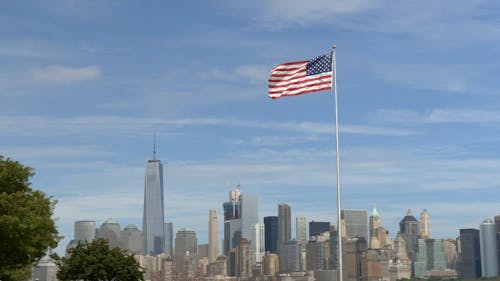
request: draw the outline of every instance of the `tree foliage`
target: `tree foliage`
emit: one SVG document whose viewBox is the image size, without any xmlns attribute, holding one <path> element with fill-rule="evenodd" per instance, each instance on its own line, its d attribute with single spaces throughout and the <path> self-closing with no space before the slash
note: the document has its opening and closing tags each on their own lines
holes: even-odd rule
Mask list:
<svg viewBox="0 0 500 281">
<path fill-rule="evenodd" d="M 31 189 L 29 180 L 34 174 L 33 169 L 0 155 L 0 280 L 26 280 L 31 273 L 31 267 L 37 262 L 51 249 L 55 248 L 60 238 L 54 221 L 52 218 L 55 201 L 48 197 L 43 192 Z"/>
<path fill-rule="evenodd" d="M 65 257 L 61 258 L 55 255 L 53 257 L 59 267 L 59 271 L 57 276 L 60 281 L 81 280 L 85 280 L 93 281 L 97 280 L 104 281 L 112 280 L 121 281 L 132 281 L 143 280 L 143 273 L 139 264 L 132 255 L 119 248 L 110 248 L 107 241 L 99 239 L 90 243 L 80 244 L 69 250 L 69 257 Z"/>
</svg>

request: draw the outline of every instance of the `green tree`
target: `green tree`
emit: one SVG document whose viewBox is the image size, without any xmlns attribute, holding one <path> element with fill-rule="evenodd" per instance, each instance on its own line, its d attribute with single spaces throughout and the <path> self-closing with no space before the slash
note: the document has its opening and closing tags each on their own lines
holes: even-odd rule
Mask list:
<svg viewBox="0 0 500 281">
<path fill-rule="evenodd" d="M 59 271 L 57 276 L 60 281 L 80 280 L 89 281 L 94 281 L 98 280 L 103 281 L 117 280 L 118 281 L 132 281 L 143 280 L 143 274 L 142 269 L 139 264 L 132 255 L 119 248 L 110 248 L 108 243 L 105 240 L 99 239 L 90 243 L 78 244 L 76 247 L 69 250 L 69 257 L 65 257 L 61 258 L 56 255 L 52 256 L 59 267 Z"/>
<path fill-rule="evenodd" d="M 31 275 L 31 267 L 37 262 L 51 249 L 55 248 L 60 238 L 54 221 L 52 218 L 55 201 L 48 197 L 43 192 L 31 189 L 29 179 L 34 175 L 33 168 L 22 165 L 18 162 L 0 155 L 0 280 L 7 281 L 26 280 Z"/>
</svg>

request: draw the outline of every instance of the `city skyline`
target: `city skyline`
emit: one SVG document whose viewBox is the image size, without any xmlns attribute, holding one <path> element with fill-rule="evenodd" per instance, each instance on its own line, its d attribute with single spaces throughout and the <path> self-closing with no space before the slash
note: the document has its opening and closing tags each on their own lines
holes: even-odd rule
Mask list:
<svg viewBox="0 0 500 281">
<path fill-rule="evenodd" d="M 157 158 L 163 160 L 165 176 L 165 217 L 177 230 L 183 227 L 195 229 L 201 244 L 208 242 L 206 215 L 209 209 L 217 209 L 222 229 L 222 203 L 227 200 L 227 191 L 240 184 L 244 193 L 259 196 L 259 219 L 276 214 L 276 205 L 284 201 L 293 208 L 292 219 L 306 216 L 307 220 L 336 222 L 334 113 L 332 92 L 328 91 L 274 101 L 267 98 L 267 81 L 270 69 L 283 62 L 306 60 L 330 51 L 333 43 L 337 45 L 340 127 L 340 163 L 342 187 L 342 208 L 370 210 L 374 202 L 391 237 L 395 237 L 399 222 L 410 207 L 416 215 L 426 208 L 431 216 L 431 237 L 457 237 L 459 228 L 477 228 L 482 221 L 496 215 L 500 207 L 498 186 L 500 105 L 496 74 L 500 66 L 495 60 L 500 39 L 496 15 L 488 12 L 498 10 L 500 3 L 479 1 L 407 2 L 322 1 L 314 3 L 282 0 L 263 3 L 182 1 L 178 3 L 151 3 L 51 0 L 42 2 L 5 2 L 0 13 L 0 153 L 35 169 L 32 185 L 58 201 L 54 211 L 59 231 L 64 237 L 56 251 L 61 254 L 72 236 L 75 221 L 95 220 L 97 226 L 110 217 L 125 225 L 142 226 L 144 165 L 150 157 L 151 139 L 156 133 L 158 145 Z"/>
</svg>

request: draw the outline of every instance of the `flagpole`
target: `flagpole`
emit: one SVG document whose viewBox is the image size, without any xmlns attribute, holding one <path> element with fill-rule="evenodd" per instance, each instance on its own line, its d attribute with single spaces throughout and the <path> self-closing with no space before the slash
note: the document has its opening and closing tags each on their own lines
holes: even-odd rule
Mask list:
<svg viewBox="0 0 500 281">
<path fill-rule="evenodd" d="M 338 221 L 337 225 L 338 243 L 338 249 L 339 281 L 343 281 L 343 273 L 342 250 L 342 235 L 341 216 L 340 181 L 340 168 L 339 145 L 339 133 L 338 108 L 337 85 L 336 60 L 336 45 L 333 45 L 332 60 L 332 64 L 333 78 L 332 80 L 334 93 L 335 107 L 335 124 L 336 146 L 336 163 L 337 185 L 337 211 Z"/>
</svg>

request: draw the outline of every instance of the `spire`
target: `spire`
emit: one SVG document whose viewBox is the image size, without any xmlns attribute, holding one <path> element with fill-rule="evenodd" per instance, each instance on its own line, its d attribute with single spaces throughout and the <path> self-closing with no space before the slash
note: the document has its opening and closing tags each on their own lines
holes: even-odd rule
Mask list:
<svg viewBox="0 0 500 281">
<path fill-rule="evenodd" d="M 413 216 L 412 213 L 411 209 L 408 209 L 407 214 L 407 216 Z"/>
<path fill-rule="evenodd" d="M 153 160 L 156 160 L 156 133 L 154 133 L 154 137 L 153 148 Z"/>
<path fill-rule="evenodd" d="M 379 214 L 377 210 L 376 209 L 375 202 L 373 205 L 372 216 L 377 217 L 379 217 Z"/>
</svg>

